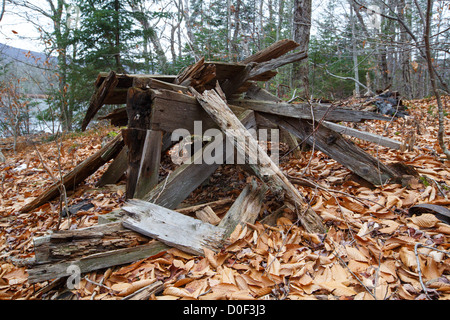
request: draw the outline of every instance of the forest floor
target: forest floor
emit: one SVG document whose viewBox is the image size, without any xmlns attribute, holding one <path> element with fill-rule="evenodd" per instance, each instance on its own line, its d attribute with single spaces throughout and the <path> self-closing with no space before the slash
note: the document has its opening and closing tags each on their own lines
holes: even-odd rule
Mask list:
<svg viewBox="0 0 450 320">
<path fill-rule="evenodd" d="M 40 290 L 50 282 L 29 285 L 26 267 L 17 262 L 34 256 L 33 239 L 56 229 L 59 215 L 58 199 L 29 213 L 18 213 L 19 209 L 52 183 L 49 171 L 58 177 L 60 165 L 63 175 L 100 148 L 105 139 L 111 138 L 119 129 L 106 126 L 85 132 L 66 135 L 60 144 L 56 141 L 20 144 L 18 152 L 4 151 L 7 161 L 0 164 L 0 299 L 120 299 L 142 286 L 158 280 L 164 281 L 164 290 L 151 298 L 158 299 L 356 299 L 394 299 L 405 300 L 450 299 L 450 225 L 443 223 L 432 214 L 414 216 L 408 215 L 408 208 L 416 204 L 429 203 L 449 207 L 450 171 L 448 163 L 441 154 L 437 139 L 437 107 L 434 99 L 408 101 L 410 116 L 406 118 L 393 118 L 391 122 L 369 121 L 354 127 L 415 145 L 413 150 L 393 150 L 367 142 L 352 139 L 362 148 L 385 163 L 400 162 L 413 166 L 423 177 L 411 179 L 407 185 L 392 184 L 371 188 L 355 181 L 350 171 L 318 151 L 308 150 L 303 152 L 301 158 L 282 157 L 280 166 L 288 176 L 306 178 L 321 186 L 314 189 L 295 185 L 324 220 L 328 231 L 325 235 L 309 234 L 299 225 L 294 213 L 287 208 L 274 227 L 258 223 L 237 228 L 229 238 L 229 244 L 218 254 L 205 249 L 205 256 L 195 256 L 173 249 L 134 263 L 83 274 L 79 289 L 67 290 L 64 285 L 44 293 Z M 95 225 L 99 216 L 118 208 L 124 204 L 125 182 L 96 189 L 95 184 L 105 169 L 105 165 L 67 196 L 70 205 L 88 198 L 95 207 L 71 217 L 71 228 L 82 228 Z M 203 203 L 227 197 L 236 198 L 250 178 L 248 173 L 235 166 L 223 166 L 187 199 L 187 204 Z M 260 214 L 262 218 L 282 206 L 282 202 L 268 193 Z M 162 176 L 174 168 L 168 159 L 162 163 Z M 225 206 L 215 211 L 220 217 L 229 207 Z M 67 229 L 70 225 L 65 218 L 60 228 Z M 447 109 L 450 105 L 450 97 L 444 97 Z M 446 136 L 450 136 L 450 127 L 447 123 Z"/>
</svg>

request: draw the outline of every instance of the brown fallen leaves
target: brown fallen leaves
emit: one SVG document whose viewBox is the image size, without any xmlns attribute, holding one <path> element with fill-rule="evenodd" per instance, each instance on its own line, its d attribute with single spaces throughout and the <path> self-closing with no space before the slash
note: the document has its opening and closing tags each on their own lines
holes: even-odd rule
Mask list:
<svg viewBox="0 0 450 320">
<path fill-rule="evenodd" d="M 298 187 L 318 214 L 324 219 L 328 231 L 325 235 L 309 234 L 298 224 L 294 208 L 287 206 L 273 227 L 259 222 L 237 227 L 220 253 L 205 249 L 204 256 L 195 256 L 173 249 L 131 264 L 99 270 L 82 275 L 79 288 L 70 291 L 70 297 L 80 299 L 122 299 L 147 286 L 162 281 L 163 287 L 150 298 L 163 300 L 178 299 L 288 299 L 293 300 L 314 299 L 369 300 L 396 299 L 409 300 L 450 299 L 450 227 L 430 213 L 414 216 L 408 215 L 408 208 L 415 204 L 430 203 L 445 206 L 449 206 L 450 172 L 447 163 L 440 158 L 436 137 L 436 119 L 429 114 L 429 107 L 434 101 L 411 101 L 412 117 L 408 119 L 395 119 L 389 124 L 374 120 L 357 126 L 358 128 L 405 141 L 414 133 L 415 149 L 410 151 L 393 150 L 354 139 L 357 144 L 385 163 L 400 161 L 415 168 L 423 177 L 409 179 L 407 184 L 388 184 L 374 189 L 353 180 L 349 171 L 333 160 L 316 151 L 303 152 L 301 159 L 285 158 L 280 166 L 288 176 L 306 178 L 317 184 L 317 188 Z M 28 214 L 17 214 L 18 209 L 50 183 L 50 178 L 33 152 L 29 149 L 15 157 L 8 152 L 9 162 L 1 166 L 2 182 L 0 204 L 0 299 L 61 299 L 64 282 L 52 288 L 52 282 L 39 283 L 33 287 L 28 284 L 25 267 L 19 265 L 15 259 L 33 258 L 32 238 L 54 229 L 58 216 L 57 200 Z M 97 189 L 93 187 L 100 174 L 101 170 L 69 195 L 70 204 L 85 199 L 91 200 L 96 207 L 72 218 L 72 228 L 82 228 L 95 224 L 98 216 L 120 206 L 123 199 L 123 192 L 121 188 Z M 217 200 L 214 196 L 225 197 L 236 197 L 245 181 L 245 175 L 225 166 L 213 175 L 208 184 L 195 191 L 187 203 L 194 204 Z M 68 170 L 100 147 L 101 140 L 112 128 L 107 128 L 103 131 L 64 140 L 64 170 Z M 261 219 L 272 213 L 284 204 L 269 194 L 263 207 Z M 52 152 L 56 151 L 54 143 L 41 147 L 47 165 L 57 172 L 57 162 Z M 12 171 L 23 163 L 29 166 L 23 171 Z M 227 211 L 216 211 L 220 217 Z"/>
</svg>

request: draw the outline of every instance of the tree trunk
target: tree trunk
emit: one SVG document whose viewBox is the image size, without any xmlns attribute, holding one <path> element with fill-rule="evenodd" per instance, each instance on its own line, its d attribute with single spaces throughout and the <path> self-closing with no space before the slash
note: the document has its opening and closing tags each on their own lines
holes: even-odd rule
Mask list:
<svg viewBox="0 0 450 320">
<path fill-rule="evenodd" d="M 354 13 L 353 6 L 350 6 L 350 19 L 352 34 L 352 47 L 353 65 L 354 69 L 355 87 L 355 94 L 358 98 L 360 95 L 360 90 L 358 82 L 359 82 L 359 76 L 358 59 L 357 46 L 356 41 L 355 26 Z"/>
<path fill-rule="evenodd" d="M 307 52 L 309 46 L 311 22 L 311 14 L 312 0 L 295 0 L 294 4 L 293 25 L 293 40 L 300 44 L 299 49 L 300 52 Z M 293 63 L 293 82 L 295 87 L 300 89 L 300 95 L 308 99 L 310 95 L 309 84 L 309 74 L 308 59 L 305 59 L 299 62 Z"/>
<path fill-rule="evenodd" d="M 427 0 L 427 5 L 425 27 L 424 37 L 426 57 L 430 80 L 431 85 L 432 89 L 437 101 L 439 117 L 438 141 L 441 148 L 446 157 L 450 160 L 450 152 L 447 147 L 444 140 L 445 132 L 444 121 L 445 123 L 444 109 L 442 103 L 440 94 L 437 88 L 435 73 L 433 71 L 433 62 L 430 44 L 431 23 L 431 19 L 433 2 L 432 0 Z"/>
<path fill-rule="evenodd" d="M 401 77 L 402 85 L 402 95 L 408 99 L 413 99 L 411 83 L 411 72 L 410 63 L 411 53 L 409 47 L 410 46 L 409 39 L 406 28 L 401 24 L 399 24 L 400 32 L 400 40 L 401 44 L 400 51 Z M 405 0 L 398 0 L 397 7 L 398 15 L 400 19 L 408 23 L 406 19 L 405 20 L 407 7 Z"/>
</svg>

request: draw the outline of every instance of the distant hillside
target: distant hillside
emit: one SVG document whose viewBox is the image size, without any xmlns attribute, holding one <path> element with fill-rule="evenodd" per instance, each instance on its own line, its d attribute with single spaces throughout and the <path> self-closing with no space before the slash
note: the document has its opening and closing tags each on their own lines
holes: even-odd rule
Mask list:
<svg viewBox="0 0 450 320">
<path fill-rule="evenodd" d="M 43 72 L 51 70 L 51 66 L 47 63 L 47 57 L 44 53 L 26 50 L 0 43 L 0 65 L 6 66 L 6 73 L 12 73 L 21 78 L 26 80 L 22 81 L 22 86 L 25 94 L 45 94 L 46 88 L 49 88 L 50 82 L 55 82 L 55 79 L 48 79 L 52 72 Z M 56 58 L 52 57 L 49 60 L 51 64 L 56 64 Z"/>
<path fill-rule="evenodd" d="M 42 62 L 46 60 L 47 56 L 43 53 L 32 51 L 22 49 L 3 44 L 0 43 L 0 56 L 6 60 L 4 61 L 10 62 L 14 61 L 16 62 L 20 62 L 34 64 L 35 60 L 42 61 Z"/>
</svg>

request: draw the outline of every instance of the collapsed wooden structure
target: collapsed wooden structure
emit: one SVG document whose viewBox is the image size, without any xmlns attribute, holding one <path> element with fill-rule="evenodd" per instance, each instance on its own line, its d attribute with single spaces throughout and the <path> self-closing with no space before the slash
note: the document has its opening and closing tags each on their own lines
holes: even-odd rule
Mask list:
<svg viewBox="0 0 450 320">
<path fill-rule="evenodd" d="M 256 84 L 260 81 L 266 81 L 275 76 L 278 67 L 304 59 L 307 54 L 302 52 L 289 53 L 299 45 L 291 40 L 282 40 L 238 63 L 207 62 L 202 59 L 176 76 L 152 75 L 128 75 L 112 72 L 100 74 L 95 83 L 96 89 L 82 125 L 84 131 L 102 106 L 107 104 L 126 105 L 105 116 L 114 125 L 127 126 L 118 136 L 64 177 L 60 183 L 56 183 L 23 208 L 22 213 L 32 210 L 57 197 L 61 182 L 68 189 L 75 186 L 108 161 L 113 160 L 100 180 L 99 185 L 115 183 L 126 173 L 127 178 L 126 195 L 129 201 L 120 211 L 121 220 L 79 230 L 59 231 L 47 236 L 35 239 L 36 264 L 28 270 L 30 282 L 36 282 L 67 276 L 67 266 L 75 264 L 84 272 L 131 262 L 151 256 L 172 247 L 194 254 L 202 255 L 205 247 L 216 252 L 239 223 L 254 223 L 258 218 L 264 196 L 268 189 L 281 196 L 296 209 L 299 221 L 308 233 L 325 233 L 321 218 L 308 205 L 299 191 L 259 145 L 257 140 L 248 132 L 250 128 L 279 128 L 291 148 L 297 148 L 301 142 L 310 144 L 349 169 L 355 174 L 374 185 L 381 185 L 397 178 L 397 172 L 362 150 L 342 134 L 353 136 L 394 148 L 400 148 L 400 143 L 394 140 L 346 127 L 336 122 L 360 122 L 366 120 L 389 120 L 389 118 L 374 112 L 359 111 L 315 103 L 291 104 L 283 102 Z M 222 219 L 218 218 L 207 204 L 198 206 L 198 214 L 204 221 L 187 216 L 175 211 L 182 201 L 217 170 L 220 164 L 195 161 L 178 166 L 167 178 L 160 182 L 158 174 L 162 153 L 172 146 L 171 135 L 173 131 L 181 128 L 193 133 L 195 121 L 201 121 L 203 132 L 215 127 L 237 141 L 235 148 L 247 161 L 247 165 L 257 178 L 245 188 Z M 240 143 L 238 137 L 247 137 L 246 143 Z"/>
</svg>

